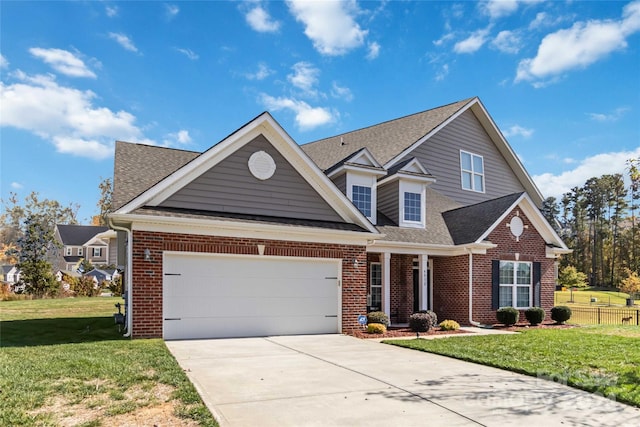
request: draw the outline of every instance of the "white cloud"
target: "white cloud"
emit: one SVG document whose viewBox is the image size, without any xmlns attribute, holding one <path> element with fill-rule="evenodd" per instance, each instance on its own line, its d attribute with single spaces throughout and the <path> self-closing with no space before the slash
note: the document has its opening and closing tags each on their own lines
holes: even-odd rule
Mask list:
<svg viewBox="0 0 640 427">
<path fill-rule="evenodd" d="M 535 130 L 531 129 L 525 128 L 519 125 L 514 125 L 503 131 L 503 133 L 505 137 L 519 136 L 526 138 L 528 138 L 532 136 Z"/>
<path fill-rule="evenodd" d="M 489 32 L 489 29 L 483 29 L 473 32 L 467 39 L 457 42 L 454 46 L 454 52 L 459 53 L 473 53 L 480 49 L 484 45 L 487 40 Z"/>
<path fill-rule="evenodd" d="M 614 122 L 620 119 L 629 109 L 628 107 L 621 107 L 616 109 L 612 112 L 607 114 L 603 113 L 587 113 L 592 120 L 600 122 Z"/>
<path fill-rule="evenodd" d="M 533 58 L 524 59 L 519 63 L 515 81 L 531 81 L 537 83 L 546 79 L 551 79 L 573 69 L 586 67 L 602 59 L 612 52 L 623 49 L 627 47 L 626 38 L 636 32 L 640 31 L 640 0 L 625 5 L 621 19 L 617 21 L 611 20 L 593 20 L 585 22 L 578 22 L 568 29 L 563 29 L 545 36 L 538 48 L 537 55 Z"/>
<path fill-rule="evenodd" d="M 290 11 L 297 21 L 302 22 L 305 27 L 305 34 L 313 43 L 315 49 L 323 55 L 337 56 L 345 54 L 349 51 L 363 45 L 368 31 L 361 28 L 354 18 L 359 12 L 357 5 L 354 0 L 340 1 L 320 1 L 288 0 L 287 4 Z"/>
<path fill-rule="evenodd" d="M 440 46 L 444 44 L 446 42 L 455 38 L 455 34 L 452 32 L 451 32 L 444 34 L 440 39 L 433 41 L 433 43 L 436 46 Z"/>
<path fill-rule="evenodd" d="M 518 53 L 521 47 L 522 43 L 520 36 L 516 32 L 512 31 L 505 30 L 498 33 L 498 34 L 491 43 L 491 45 L 500 51 L 504 53 L 511 53 L 513 54 Z"/>
<path fill-rule="evenodd" d="M 605 174 L 613 174 L 618 173 L 625 174 L 626 160 L 633 158 L 640 158 L 640 146 L 634 150 L 618 152 L 604 153 L 583 159 L 579 163 L 574 169 L 556 175 L 549 173 L 538 175 L 532 177 L 537 186 L 545 197 L 554 197 L 559 198 L 574 187 L 581 186 L 590 178 L 595 177 L 599 177 Z"/>
<path fill-rule="evenodd" d="M 164 5 L 165 9 L 165 13 L 168 20 L 171 20 L 177 16 L 180 11 L 179 6 L 170 4 L 166 4 Z"/>
<path fill-rule="evenodd" d="M 110 39 L 114 40 L 119 44 L 125 49 L 134 52 L 138 52 L 137 48 L 129 38 L 129 37 L 121 33 L 117 33 L 111 32 L 108 34 Z"/>
<path fill-rule="evenodd" d="M 184 48 L 176 48 L 176 50 L 184 55 L 189 59 L 191 60 L 195 60 L 199 59 L 199 55 L 192 51 L 192 50 Z"/>
<path fill-rule="evenodd" d="M 367 59 L 371 60 L 376 59 L 379 55 L 381 46 L 376 42 L 372 42 L 368 44 L 368 52 L 366 56 Z"/>
<path fill-rule="evenodd" d="M 266 94 L 262 94 L 260 101 L 264 104 L 266 108 L 273 111 L 288 110 L 295 113 L 295 121 L 300 130 L 309 130 L 325 124 L 335 121 L 333 114 L 325 108 L 317 107 L 312 107 L 305 102 L 289 98 L 276 98 Z"/>
<path fill-rule="evenodd" d="M 0 81 L 0 103 L 2 110 L 0 117 L 0 126 L 7 126 L 25 130 L 53 143 L 58 152 L 97 159 L 105 158 L 112 154 L 112 144 L 116 139 L 153 144 L 154 142 L 145 138 L 140 128 L 135 125 L 135 116 L 125 111 L 114 112 L 108 108 L 94 105 L 94 100 L 98 97 L 92 92 L 59 85 L 51 75 L 39 75 L 31 76 L 17 70 L 12 76 L 17 79 L 17 83 L 9 84 Z"/>
<path fill-rule="evenodd" d="M 0 52 L 0 69 L 3 69 L 8 68 L 9 64 L 9 62 Z"/>
<path fill-rule="evenodd" d="M 313 97 L 317 96 L 317 92 L 314 88 L 318 82 L 318 77 L 321 71 L 310 63 L 302 61 L 297 63 L 292 66 L 294 73 L 287 75 L 287 80 L 294 86 L 302 91 L 304 95 Z"/>
<path fill-rule="evenodd" d="M 68 51 L 54 48 L 48 49 L 34 47 L 29 49 L 29 52 L 34 56 L 42 60 L 49 65 L 55 70 L 68 76 L 75 77 L 83 77 L 96 78 L 95 73 L 88 68 L 80 58 Z"/>
<path fill-rule="evenodd" d="M 259 80 L 257 81 L 263 80 L 274 73 L 274 71 L 269 68 L 266 64 L 262 62 L 258 64 L 258 70 L 254 73 L 248 73 L 244 75 L 250 80 Z"/>
<path fill-rule="evenodd" d="M 192 139 L 187 130 L 181 130 L 175 133 L 169 133 L 164 140 L 163 145 L 168 146 L 182 145 L 186 145 L 192 142 Z"/>
<path fill-rule="evenodd" d="M 17 182 L 11 182 L 10 186 L 12 186 L 10 187 L 16 190 L 19 190 L 23 188 L 23 185 L 21 183 Z"/>
<path fill-rule="evenodd" d="M 109 17 L 114 17 L 118 15 L 119 10 L 117 6 L 113 5 L 114 6 L 106 5 L 105 8 L 106 15 Z"/>
<path fill-rule="evenodd" d="M 498 18 L 509 15 L 513 13 L 517 10 L 518 6 L 518 2 L 515 0 L 490 0 L 487 2 L 479 3 L 484 12 L 492 18 Z"/>
<path fill-rule="evenodd" d="M 338 84 L 335 80 L 332 84 L 332 88 L 331 95 L 335 98 L 350 102 L 352 101 L 354 97 L 351 91 L 348 87 L 343 87 Z"/>
<path fill-rule="evenodd" d="M 262 5 L 258 4 L 253 7 L 246 13 L 245 18 L 250 27 L 255 31 L 268 33 L 271 32 L 277 32 L 281 25 L 279 21 L 273 20 L 269 14 Z"/>
<path fill-rule="evenodd" d="M 447 64 L 443 64 L 439 71 L 436 73 L 435 80 L 438 81 L 443 81 L 449 73 L 449 65 Z"/>
</svg>

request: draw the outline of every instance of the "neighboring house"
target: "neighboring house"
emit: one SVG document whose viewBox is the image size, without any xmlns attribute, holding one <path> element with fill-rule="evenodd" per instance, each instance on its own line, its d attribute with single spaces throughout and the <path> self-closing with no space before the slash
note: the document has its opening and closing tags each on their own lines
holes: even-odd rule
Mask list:
<svg viewBox="0 0 640 427">
<path fill-rule="evenodd" d="M 14 267 L 13 265 L 2 265 L 0 269 L 0 272 L 2 276 L 0 278 L 0 282 L 6 283 L 10 283 L 9 282 L 7 277 L 9 273 Z"/>
<path fill-rule="evenodd" d="M 21 273 L 19 269 L 15 265 L 13 266 L 8 266 L 10 267 L 5 274 L 5 281 L 11 285 L 15 284 L 19 282 L 21 278 Z M 3 272 L 4 270 L 6 266 L 3 266 Z"/>
<path fill-rule="evenodd" d="M 96 285 L 96 286 L 101 285 L 105 281 L 109 282 L 118 276 L 119 274 L 117 270 L 111 269 L 101 270 L 103 269 L 94 269 L 82 275 L 85 277 L 91 277 Z"/>
<path fill-rule="evenodd" d="M 88 260 L 94 265 L 115 265 L 117 249 L 116 232 L 104 226 L 72 225 L 56 224 L 55 237 L 61 247 L 55 249 L 55 252 L 53 265 L 55 270 L 65 270 L 76 271 L 83 260 Z"/>
<path fill-rule="evenodd" d="M 128 250 L 125 264 L 129 330 L 133 337 L 195 338 L 350 332 L 360 327 L 357 317 L 372 310 L 384 310 L 394 323 L 406 323 L 411 312 L 432 308 L 441 319 L 453 319 L 464 324 L 493 323 L 499 306 L 552 308 L 557 257 L 570 252 L 538 210 L 544 199 L 478 98 L 473 98 L 298 147 L 269 113 L 263 113 L 204 153 L 117 142 L 115 152 L 112 227 L 126 234 Z"/>
</svg>

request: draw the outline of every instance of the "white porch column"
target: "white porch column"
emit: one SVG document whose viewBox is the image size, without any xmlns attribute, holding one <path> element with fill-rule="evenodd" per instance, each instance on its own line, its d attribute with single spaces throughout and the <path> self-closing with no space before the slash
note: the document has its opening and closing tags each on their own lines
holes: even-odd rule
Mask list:
<svg viewBox="0 0 640 427">
<path fill-rule="evenodd" d="M 390 299 L 391 301 L 390 292 L 390 262 L 391 254 L 386 252 L 382 254 L 382 308 L 389 318 L 389 320 L 391 316 L 390 307 Z"/>
<path fill-rule="evenodd" d="M 428 261 L 429 263 L 428 255 L 418 255 L 419 282 L 419 306 L 420 310 L 429 310 L 430 308 L 428 305 L 429 297 L 427 285 L 428 283 L 428 276 L 429 272 L 428 267 Z"/>
</svg>

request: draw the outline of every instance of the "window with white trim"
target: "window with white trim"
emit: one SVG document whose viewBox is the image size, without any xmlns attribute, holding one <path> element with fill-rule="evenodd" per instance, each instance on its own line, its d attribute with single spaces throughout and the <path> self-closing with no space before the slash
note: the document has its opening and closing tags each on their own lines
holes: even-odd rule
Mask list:
<svg viewBox="0 0 640 427">
<path fill-rule="evenodd" d="M 499 288 L 499 306 L 504 307 L 527 308 L 531 307 L 532 279 L 532 266 L 531 262 L 500 261 Z"/>
<path fill-rule="evenodd" d="M 82 256 L 83 254 L 83 248 L 81 247 L 79 248 L 78 249 L 78 256 Z"/>
<path fill-rule="evenodd" d="M 352 200 L 354 204 L 360 211 L 363 214 L 367 217 L 371 217 L 372 202 L 371 193 L 371 187 L 356 185 L 352 185 Z"/>
<path fill-rule="evenodd" d="M 65 247 L 65 256 L 71 256 L 73 251 L 71 247 Z"/>
<path fill-rule="evenodd" d="M 461 177 L 461 184 L 463 189 L 478 192 L 484 192 L 484 171 L 483 156 L 478 155 L 467 152 L 461 150 L 460 153 Z"/>
<path fill-rule="evenodd" d="M 94 247 L 93 250 L 93 257 L 101 257 L 102 253 L 102 248 L 96 247 Z"/>
<path fill-rule="evenodd" d="M 404 221 L 417 222 L 422 222 L 422 208 L 421 193 L 404 192 Z"/>
<path fill-rule="evenodd" d="M 372 311 L 380 311 L 382 308 L 382 270 L 381 263 L 377 262 L 373 263 L 370 263 L 370 281 L 369 279 L 370 288 L 369 292 L 370 298 L 370 302 L 369 306 Z"/>
</svg>

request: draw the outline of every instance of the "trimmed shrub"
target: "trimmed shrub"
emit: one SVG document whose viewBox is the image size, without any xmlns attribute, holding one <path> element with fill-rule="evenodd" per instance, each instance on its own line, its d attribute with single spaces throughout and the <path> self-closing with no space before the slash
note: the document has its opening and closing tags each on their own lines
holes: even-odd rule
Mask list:
<svg viewBox="0 0 640 427">
<path fill-rule="evenodd" d="M 497 321 L 507 326 L 513 325 L 517 323 L 519 319 L 519 314 L 520 314 L 518 310 L 512 307 L 505 307 L 498 309 L 496 313 Z"/>
<path fill-rule="evenodd" d="M 545 316 L 545 310 L 539 307 L 531 307 L 525 311 L 525 316 L 527 320 L 530 324 L 534 326 L 539 324 L 543 321 Z"/>
<path fill-rule="evenodd" d="M 409 321 L 409 325 L 412 331 L 417 332 L 428 332 L 433 325 L 432 321 L 432 317 L 427 313 L 415 313 L 410 316 Z"/>
<path fill-rule="evenodd" d="M 92 278 L 85 276 L 83 276 L 78 278 L 74 278 L 69 281 L 71 288 L 76 296 L 86 296 L 91 297 L 96 296 L 100 294 L 100 288 L 95 286 L 94 282 Z"/>
<path fill-rule="evenodd" d="M 389 319 L 388 317 L 384 312 L 380 311 L 375 311 L 367 314 L 367 322 L 368 324 L 372 323 L 376 323 L 384 325 L 385 327 L 389 326 Z"/>
<path fill-rule="evenodd" d="M 387 329 L 385 325 L 384 324 L 376 323 L 371 323 L 367 325 L 367 333 L 374 334 L 383 334 L 385 333 Z"/>
<path fill-rule="evenodd" d="M 571 309 L 567 306 L 556 306 L 551 309 L 551 318 L 559 324 L 564 324 L 568 320 L 569 320 L 572 314 Z"/>
<path fill-rule="evenodd" d="M 439 325 L 441 330 L 447 331 L 454 330 L 458 330 L 460 327 L 459 323 L 453 320 L 444 320 Z"/>
<path fill-rule="evenodd" d="M 432 323 L 431 321 L 432 326 L 434 326 L 438 324 L 438 320 L 437 315 L 434 311 L 428 310 L 420 310 L 415 313 L 427 314 L 431 317 Z"/>
</svg>

